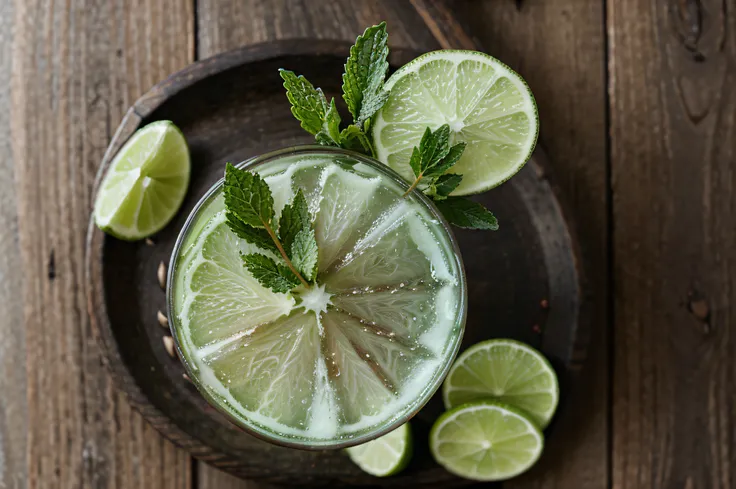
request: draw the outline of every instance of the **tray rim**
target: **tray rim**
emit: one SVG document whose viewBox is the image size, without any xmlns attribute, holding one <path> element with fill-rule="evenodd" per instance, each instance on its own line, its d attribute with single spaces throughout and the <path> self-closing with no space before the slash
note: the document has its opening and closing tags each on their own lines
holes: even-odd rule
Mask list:
<svg viewBox="0 0 736 489">
<path fill-rule="evenodd" d="M 85 244 L 85 285 L 88 314 L 92 333 L 101 349 L 103 363 L 112 376 L 115 387 L 124 393 L 131 405 L 162 435 L 195 457 L 227 471 L 232 469 L 233 458 L 191 436 L 151 403 L 124 361 L 110 323 L 102 285 L 105 234 L 95 225 L 93 216 L 90 217 Z M 279 57 L 299 55 L 312 56 L 327 55 L 345 58 L 352 43 L 345 41 L 296 38 L 271 41 L 244 46 L 197 61 L 170 75 L 141 96 L 127 111 L 108 144 L 95 178 L 92 195 L 96 195 L 103 177 L 116 153 L 147 117 L 171 97 L 209 77 L 243 65 Z M 569 360 L 565 366 L 574 381 L 578 377 L 587 358 L 593 315 L 592 293 L 586 272 L 589 268 L 581 249 L 573 215 L 565 200 L 559 187 L 551 176 L 549 162 L 539 142 L 529 162 L 540 181 L 548 186 L 554 204 L 565 226 L 577 284 L 578 316 L 572 331 Z M 402 65 L 422 53 L 409 49 L 391 46 L 390 65 Z"/>
</svg>

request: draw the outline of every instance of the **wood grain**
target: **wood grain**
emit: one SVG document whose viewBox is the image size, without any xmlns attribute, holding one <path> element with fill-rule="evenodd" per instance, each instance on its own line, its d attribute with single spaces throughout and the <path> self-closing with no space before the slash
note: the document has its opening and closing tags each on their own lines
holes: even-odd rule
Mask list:
<svg viewBox="0 0 736 489">
<path fill-rule="evenodd" d="M 235 2 L 224 2 L 217 0 L 198 0 L 198 57 L 203 58 L 244 45 L 280 39 L 315 37 L 321 39 L 334 39 L 351 41 L 368 26 L 385 20 L 392 26 L 408 22 L 416 23 L 418 19 L 412 6 L 407 2 L 395 2 L 384 0 L 373 2 L 357 2 L 353 0 L 320 1 L 286 0 L 246 0 Z M 254 484 L 231 477 L 208 465 L 200 462 L 198 466 L 199 478 L 199 489 L 252 489 Z M 425 50 L 438 48 L 436 42 L 428 31 L 420 30 L 418 35 L 409 35 L 408 31 L 393 28 L 390 33 L 390 41 L 392 45 Z"/>
<path fill-rule="evenodd" d="M 430 32 L 424 29 L 418 30 L 401 29 L 394 26 L 417 25 L 417 14 L 409 2 L 386 0 L 371 1 L 341 0 L 319 1 L 297 0 L 246 0 L 227 2 L 216 0 L 200 0 L 198 6 L 198 33 L 200 58 L 245 45 L 279 39 L 310 38 L 353 41 L 367 27 L 383 20 L 395 28 L 389 29 L 389 41 L 391 45 L 423 50 L 436 49 L 437 45 Z"/>
<path fill-rule="evenodd" d="M 193 5 L 181 2 L 74 0 L 59 2 L 48 0 L 18 0 L 14 3 L 10 119 L 12 160 L 14 179 L 20 258 L 13 266 L 22 271 L 22 283 L 14 283 L 13 295 L 24 312 L 13 330 L 25 333 L 28 426 L 25 455 L 27 462 L 27 487 L 34 488 L 185 488 L 190 486 L 190 457 L 161 438 L 118 394 L 103 367 L 96 342 L 90 331 L 83 288 L 84 242 L 91 206 L 93 180 L 104 150 L 125 109 L 154 82 L 190 62 L 193 56 Z"/>
<path fill-rule="evenodd" d="M 624 0 L 608 3 L 610 47 L 611 149 L 613 200 L 613 268 L 616 330 L 613 414 L 613 488 L 683 488 L 736 488 L 736 294 L 736 74 L 736 7 L 729 1 L 663 1 Z"/>
<path fill-rule="evenodd" d="M 198 471 L 198 482 L 197 489 L 276 489 L 280 486 L 276 486 L 262 482 L 256 482 L 241 479 L 206 464 L 200 464 Z"/>
<path fill-rule="evenodd" d="M 0 316 L 0 394 L 0 487 L 11 489 L 26 487 L 26 431 L 28 426 L 26 392 L 25 353 L 25 332 L 20 326 L 23 322 L 23 276 L 18 239 L 17 202 L 14 181 L 14 163 L 11 146 L 10 129 L 12 123 L 9 110 L 11 97 L 10 83 L 12 67 L 13 29 L 14 7 L 11 0 L 1 0 L 0 5 L 0 109 L 0 187 L 0 271 L 0 302 L 2 309 Z"/>
<path fill-rule="evenodd" d="M 591 291 L 595 300 L 595 329 L 590 348 L 589 360 L 582 370 L 580 382 L 569 391 L 552 428 L 553 433 L 540 463 L 524 476 L 504 484 L 508 488 L 580 488 L 600 489 L 608 487 L 608 406 L 607 303 L 608 283 L 606 131 L 605 62 L 603 3 L 598 1 L 572 2 L 564 0 L 486 1 L 465 0 L 451 3 L 456 16 L 478 39 L 485 51 L 507 63 L 526 79 L 535 95 L 540 113 L 540 145 L 547 150 L 556 181 L 571 204 L 578 227 L 583 252 L 589 266 Z M 422 0 L 435 15 L 444 15 L 441 0 Z M 453 25 L 444 22 L 445 35 L 457 41 L 459 35 L 452 33 Z"/>
</svg>

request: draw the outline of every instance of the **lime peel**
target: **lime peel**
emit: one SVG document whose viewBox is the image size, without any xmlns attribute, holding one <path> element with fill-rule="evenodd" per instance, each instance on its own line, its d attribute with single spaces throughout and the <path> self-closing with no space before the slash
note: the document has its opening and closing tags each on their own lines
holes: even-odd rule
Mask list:
<svg viewBox="0 0 736 489">
<path fill-rule="evenodd" d="M 435 460 L 451 473 L 468 479 L 480 481 L 497 481 L 506 480 L 521 474 L 537 462 L 543 451 L 544 439 L 540 429 L 522 411 L 499 402 L 486 400 L 461 405 L 446 412 L 437 419 L 430 432 L 430 449 Z"/>
<path fill-rule="evenodd" d="M 494 399 L 514 406 L 526 412 L 540 428 L 546 427 L 554 414 L 559 401 L 559 386 L 555 372 L 548 360 L 538 351 L 526 344 L 510 339 L 492 339 L 473 345 L 460 355 L 451 368 L 442 388 L 444 404 L 448 409 L 468 402 L 484 399 Z"/>
<path fill-rule="evenodd" d="M 421 55 L 398 70 L 388 79 L 384 87 L 389 93 L 389 99 L 375 117 L 373 135 L 377 158 L 395 170 L 409 181 L 413 181 L 409 160 L 412 148 L 418 145 L 426 126 L 433 130 L 444 124 L 450 124 L 453 143 L 464 141 L 468 143 L 465 153 L 451 172 L 464 175 L 463 181 L 451 194 L 457 196 L 479 193 L 501 184 L 519 171 L 530 157 L 536 144 L 538 133 L 538 112 L 533 96 L 526 82 L 508 66 L 484 53 L 460 50 L 440 50 Z"/>
<path fill-rule="evenodd" d="M 134 133 L 112 160 L 100 185 L 94 207 L 93 215 L 96 225 L 105 232 L 121 239 L 133 241 L 153 235 L 165 226 L 175 215 L 182 203 L 189 183 L 191 163 L 187 144 L 181 131 L 170 121 L 158 121 L 147 125 Z"/>
<path fill-rule="evenodd" d="M 407 466 L 411 459 L 413 451 L 413 441 L 409 423 L 406 423 L 393 431 L 376 439 L 360 445 L 346 449 L 346 451 L 353 462 L 366 472 L 377 477 L 386 477 L 398 474 Z"/>
</svg>

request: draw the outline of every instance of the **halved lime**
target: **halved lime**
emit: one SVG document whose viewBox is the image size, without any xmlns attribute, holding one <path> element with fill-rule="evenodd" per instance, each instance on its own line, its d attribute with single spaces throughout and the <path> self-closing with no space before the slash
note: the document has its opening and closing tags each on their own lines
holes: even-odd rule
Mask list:
<svg viewBox="0 0 736 489">
<path fill-rule="evenodd" d="M 459 50 L 442 50 L 427 53 L 413 60 L 395 72 L 386 83 L 384 88 L 389 91 L 388 101 L 378 113 L 373 126 L 373 137 L 378 159 L 391 167 L 409 181 L 415 179 L 409 163 L 412 148 L 418 145 L 427 126 L 434 130 L 445 123 L 450 125 L 452 143 L 465 141 L 467 146 L 461 160 L 451 169 L 451 173 L 463 174 L 463 179 L 452 195 L 464 195 L 482 192 L 503 183 L 520 170 L 531 155 L 536 143 L 538 132 L 538 113 L 532 93 L 524 80 L 506 65 L 485 53 Z"/>
<path fill-rule="evenodd" d="M 190 177 L 190 159 L 187 144 L 181 131 L 170 121 L 157 121 L 138 130 L 115 156 L 100 186 L 94 206 L 94 219 L 100 229 L 119 238 L 127 240 L 138 240 L 154 234 L 165 226 L 177 212 L 185 196 Z"/>
<path fill-rule="evenodd" d="M 460 355 L 453 365 L 443 385 L 443 398 L 447 409 L 469 402 L 484 399 L 498 400 L 521 409 L 529 415 L 540 428 L 546 427 L 554 414 L 559 400 L 559 389 L 557 377 L 551 365 L 543 355 L 528 345 L 514 340 L 502 339 L 494 339 L 475 344 Z"/>
<path fill-rule="evenodd" d="M 347 449 L 348 454 L 352 461 L 369 474 L 379 477 L 385 477 L 397 474 L 406 467 L 411 459 L 413 444 L 409 423 L 406 423 L 393 431 L 372 441 Z"/>
<path fill-rule="evenodd" d="M 430 433 L 430 449 L 436 461 L 449 471 L 461 477 L 481 481 L 499 481 L 515 477 L 530 468 L 540 457 L 543 449 L 544 441 L 541 431 L 523 412 L 507 405 L 492 401 L 480 401 L 462 405 L 444 413 L 434 424 Z"/>
<path fill-rule="evenodd" d="M 450 236 L 430 207 L 417 197 L 401 198 L 406 186 L 382 165 L 348 160 L 326 149 L 311 149 L 254 168 L 271 187 L 276 215 L 301 189 L 315 218 L 314 227 L 319 249 L 319 270 L 315 285 L 283 294 L 262 287 L 244 267 L 240 255 L 256 252 L 280 258 L 237 237 L 227 226 L 221 190 L 216 190 L 197 212 L 178 249 L 172 276 L 172 326 L 185 363 L 190 367 L 192 379 L 212 402 L 229 412 L 237 423 L 275 440 L 310 447 L 356 445 L 411 414 L 429 398 L 459 345 L 465 297 L 460 260 L 454 253 Z"/>
</svg>

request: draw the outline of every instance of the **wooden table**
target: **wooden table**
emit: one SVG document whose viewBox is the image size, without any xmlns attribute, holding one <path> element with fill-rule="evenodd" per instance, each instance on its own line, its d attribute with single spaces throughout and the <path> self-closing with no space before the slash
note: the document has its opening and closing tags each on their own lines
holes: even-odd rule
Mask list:
<svg viewBox="0 0 736 489">
<path fill-rule="evenodd" d="M 591 353 L 580 384 L 541 462 L 531 472 L 503 486 L 509 488 L 736 488 L 736 5 L 733 0 L 459 0 L 448 4 L 466 30 L 449 29 L 440 3 L 415 0 L 0 0 L 0 381 L 0 488 L 183 488 L 216 489 L 265 487 L 230 477 L 190 458 L 150 428 L 116 391 L 101 361 L 86 312 L 83 274 L 84 242 L 91 206 L 93 180 L 105 148 L 127 107 L 154 83 L 195 60 L 245 44 L 284 38 L 352 39 L 368 25 L 387 19 L 392 44 L 426 50 L 459 43 L 468 31 L 489 51 L 523 74 L 537 97 L 541 118 L 541 141 L 576 215 L 597 308 Z"/>
</svg>

